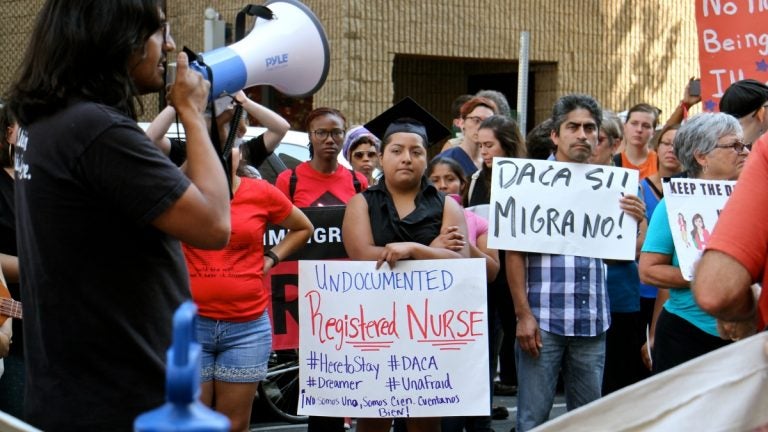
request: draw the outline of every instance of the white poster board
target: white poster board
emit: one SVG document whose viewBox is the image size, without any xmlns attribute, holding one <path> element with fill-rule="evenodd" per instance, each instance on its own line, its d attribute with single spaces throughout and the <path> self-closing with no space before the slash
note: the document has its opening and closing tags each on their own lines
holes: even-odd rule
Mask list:
<svg viewBox="0 0 768 432">
<path fill-rule="evenodd" d="M 607 166 L 512 158 L 494 158 L 489 213 L 488 247 L 497 249 L 624 260 L 635 260 L 637 221 L 620 210 L 619 201 L 622 194 L 638 195 L 638 171 Z"/>
<path fill-rule="evenodd" d="M 487 335 L 488 329 L 487 316 L 485 262 L 481 259 L 399 261 L 393 270 L 385 264 L 377 270 L 373 261 L 299 261 L 300 375 L 301 388 L 298 404 L 298 414 L 340 417 L 424 417 L 488 415 L 490 410 Z"/>
<path fill-rule="evenodd" d="M 686 280 L 691 281 L 693 277 L 694 266 L 704 250 L 721 212 L 733 190 L 736 182 L 721 180 L 703 180 L 688 178 L 670 178 L 664 180 L 662 185 L 667 207 L 667 214 L 682 275 Z"/>
<path fill-rule="evenodd" d="M 764 332 L 703 355 L 664 372 L 641 381 L 556 418 L 534 429 L 535 432 L 610 431 L 664 432 L 671 431 L 765 431 L 768 425 L 768 332 Z"/>
</svg>

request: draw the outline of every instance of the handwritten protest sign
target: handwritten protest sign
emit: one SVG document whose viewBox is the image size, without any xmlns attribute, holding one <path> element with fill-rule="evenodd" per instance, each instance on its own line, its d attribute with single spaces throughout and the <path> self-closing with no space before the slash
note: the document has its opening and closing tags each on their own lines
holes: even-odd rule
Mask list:
<svg viewBox="0 0 768 432">
<path fill-rule="evenodd" d="M 657 374 L 608 395 L 556 418 L 536 428 L 536 432 L 596 431 L 765 431 L 768 426 L 768 366 L 765 353 L 768 348 L 768 331 L 758 334 L 692 359 L 676 367 Z"/>
<path fill-rule="evenodd" d="M 296 349 L 299 345 L 298 304 L 298 259 L 348 259 L 341 238 L 341 226 L 346 206 L 327 206 L 325 207 L 311 207 L 302 209 L 314 226 L 313 235 L 302 249 L 288 257 L 283 257 L 280 263 L 269 272 L 264 282 L 266 291 L 271 294 L 271 306 L 268 310 L 271 318 L 273 334 L 273 350 Z M 285 238 L 287 230 L 276 225 L 268 225 L 264 238 L 265 252 Z"/>
<path fill-rule="evenodd" d="M 703 106 L 704 111 L 717 111 L 720 99 L 723 93 L 733 82 L 747 78 L 752 78 L 764 83 L 768 81 L 768 28 L 764 25 L 768 19 L 768 0 L 696 0 L 696 14 L 699 45 L 699 57 L 701 72 L 701 86 Z"/>
<path fill-rule="evenodd" d="M 638 194 L 638 172 L 634 170 L 604 166 L 536 160 L 507 158 L 494 158 L 489 213 L 488 246 L 496 249 L 626 260 L 635 260 L 637 221 L 620 210 L 619 201 L 622 194 Z"/>
<path fill-rule="evenodd" d="M 736 181 L 726 181 L 704 180 L 688 178 L 665 178 L 662 186 L 667 207 L 667 214 L 681 271 L 684 278 L 689 281 L 693 278 L 694 265 L 701 255 L 709 240 L 710 234 L 714 228 L 720 213 L 736 185 Z"/>
<path fill-rule="evenodd" d="M 376 271 L 374 261 L 299 261 L 300 371 L 301 388 L 298 410 L 299 414 L 358 417 L 413 417 L 489 415 L 486 285 L 484 259 L 463 259 L 459 260 L 402 260 L 391 270 L 386 264 Z"/>
</svg>

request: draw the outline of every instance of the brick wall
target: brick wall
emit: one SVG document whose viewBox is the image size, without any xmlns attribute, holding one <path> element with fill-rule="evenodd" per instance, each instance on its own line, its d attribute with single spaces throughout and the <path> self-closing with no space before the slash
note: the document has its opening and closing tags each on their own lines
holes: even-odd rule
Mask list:
<svg viewBox="0 0 768 432">
<path fill-rule="evenodd" d="M 606 107 L 620 112 L 638 101 L 650 102 L 662 108 L 665 116 L 672 112 L 689 77 L 698 74 L 694 2 L 672 2 L 664 0 L 639 0 L 632 2 L 613 0 L 480 0 L 473 2 L 454 0 L 308 0 L 306 4 L 317 14 L 327 33 L 331 49 L 331 68 L 325 85 L 314 97 L 314 106 L 329 105 L 341 109 L 352 123 L 361 123 L 381 112 L 399 96 L 408 93 L 447 123 L 450 100 L 465 91 L 467 76 L 485 72 L 516 72 L 521 30 L 530 32 L 530 72 L 535 76 L 533 104 L 535 121 L 544 120 L 557 96 L 574 91 L 593 94 Z M 0 93 L 6 90 L 20 61 L 35 14 L 42 4 L 41 0 L 0 0 L 0 54 L 4 60 L 0 65 Z M 183 44 L 201 52 L 203 11 L 208 5 L 216 8 L 227 21 L 234 22 L 236 13 L 247 3 L 228 0 L 167 0 L 172 31 L 180 49 Z M 148 118 L 156 111 L 156 96 L 146 100 Z"/>
</svg>

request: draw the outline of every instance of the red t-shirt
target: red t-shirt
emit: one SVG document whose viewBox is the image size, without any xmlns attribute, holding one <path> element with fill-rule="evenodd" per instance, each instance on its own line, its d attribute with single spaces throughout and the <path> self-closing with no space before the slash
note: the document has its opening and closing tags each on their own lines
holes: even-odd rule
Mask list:
<svg viewBox="0 0 768 432">
<path fill-rule="evenodd" d="M 768 274 L 765 270 L 768 265 L 768 224 L 760 222 L 760 218 L 768 212 L 768 145 L 757 145 L 750 155 L 733 192 L 720 216 L 707 246 L 707 250 L 717 250 L 731 256 L 746 268 L 754 281 L 762 280 L 763 290 L 758 304 L 760 318 L 759 325 L 761 330 L 768 321 Z"/>
<path fill-rule="evenodd" d="M 192 296 L 198 307 L 198 313 L 202 316 L 213 319 L 240 322 L 256 319 L 261 316 L 268 304 L 269 296 L 263 285 L 263 237 L 268 223 L 279 224 L 287 218 L 294 207 L 285 196 L 268 182 L 259 179 L 241 178 L 241 182 L 231 202 L 231 222 L 232 230 L 230 240 L 223 250 L 201 250 L 184 244 L 183 248 L 191 281 Z"/>
<path fill-rule="evenodd" d="M 308 162 L 304 162 L 295 167 L 297 180 L 292 202 L 298 207 L 307 207 L 341 205 L 345 205 L 356 193 L 351 171 L 346 167 L 339 165 L 335 172 L 331 174 L 325 174 L 317 171 L 310 166 Z M 277 179 L 274 185 L 290 199 L 290 184 L 291 170 L 284 170 Z M 356 172 L 354 173 L 360 184 L 360 192 L 368 188 L 367 180 L 363 174 Z"/>
</svg>

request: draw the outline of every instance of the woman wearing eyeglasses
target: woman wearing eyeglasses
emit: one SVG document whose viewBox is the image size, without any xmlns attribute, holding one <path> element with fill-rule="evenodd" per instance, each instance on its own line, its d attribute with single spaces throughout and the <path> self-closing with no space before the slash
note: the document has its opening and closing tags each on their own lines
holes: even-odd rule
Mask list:
<svg viewBox="0 0 768 432">
<path fill-rule="evenodd" d="M 696 303 L 690 288 L 690 283 L 683 278 L 679 265 L 667 212 L 666 199 L 662 198 L 652 216 L 639 262 L 640 279 L 645 283 L 659 287 L 654 317 L 655 333 L 649 341 L 653 349 L 653 372 L 659 373 L 718 348 L 730 342 L 722 339 L 718 335 L 716 319 L 702 310 Z M 723 113 L 704 113 L 693 117 L 680 127 L 674 139 L 675 154 L 690 178 L 710 180 L 737 180 L 750 151 L 742 143 L 742 129 L 737 119 Z"/>
<path fill-rule="evenodd" d="M 341 150 L 345 135 L 346 119 L 340 111 L 332 108 L 322 107 L 314 110 L 307 115 L 306 126 L 310 141 L 310 160 L 300 164 L 293 169 L 283 171 L 276 180 L 275 186 L 285 194 L 298 207 L 344 205 L 356 193 L 368 188 L 368 182 L 364 174 L 355 172 L 339 165 L 337 158 Z"/>
<path fill-rule="evenodd" d="M 438 156 L 451 158 L 459 162 L 468 177 L 483 167 L 483 161 L 480 152 L 480 146 L 478 142 L 478 133 L 481 123 L 486 119 L 498 113 L 497 105 L 491 100 L 484 97 L 474 97 L 463 104 L 460 110 L 461 116 L 461 127 L 463 135 L 462 142 L 456 147 L 451 148 L 439 154 Z"/>
<path fill-rule="evenodd" d="M 379 166 L 379 151 L 380 141 L 369 131 L 363 126 L 354 126 L 347 133 L 343 143 L 342 153 L 346 159 L 350 164 L 354 171 L 362 173 L 366 176 L 369 186 L 376 184 L 377 180 L 374 176 L 374 172 Z"/>
</svg>

